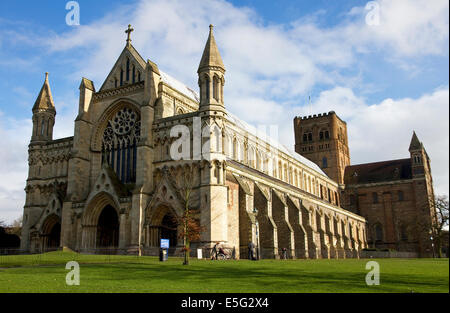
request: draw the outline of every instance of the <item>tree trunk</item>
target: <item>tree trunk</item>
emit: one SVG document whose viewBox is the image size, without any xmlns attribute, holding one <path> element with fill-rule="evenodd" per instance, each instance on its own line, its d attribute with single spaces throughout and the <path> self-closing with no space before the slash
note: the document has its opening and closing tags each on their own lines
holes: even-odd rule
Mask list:
<svg viewBox="0 0 450 313">
<path fill-rule="evenodd" d="M 185 256 L 184 265 L 189 265 L 190 249 L 190 244 L 188 239 L 186 242 Z"/>
<path fill-rule="evenodd" d="M 442 242 L 440 237 L 438 237 L 436 243 L 436 247 L 438 251 L 438 258 L 442 258 Z"/>
<path fill-rule="evenodd" d="M 185 227 L 184 242 L 184 261 L 183 265 L 189 265 L 189 247 L 188 230 L 188 224 L 187 219 L 186 219 L 184 227 Z"/>
</svg>

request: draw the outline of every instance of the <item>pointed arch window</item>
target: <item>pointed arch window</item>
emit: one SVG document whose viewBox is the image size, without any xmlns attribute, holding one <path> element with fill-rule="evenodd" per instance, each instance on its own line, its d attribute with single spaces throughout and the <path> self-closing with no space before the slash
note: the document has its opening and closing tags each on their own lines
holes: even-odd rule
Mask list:
<svg viewBox="0 0 450 313">
<path fill-rule="evenodd" d="M 135 65 L 133 65 L 132 74 L 132 83 L 134 84 L 136 81 L 136 70 Z"/>
<path fill-rule="evenodd" d="M 234 160 L 238 160 L 238 149 L 237 140 L 235 137 L 233 140 L 233 158 Z"/>
<path fill-rule="evenodd" d="M 206 87 L 206 100 L 209 101 L 210 97 L 210 82 L 209 77 L 206 77 L 205 81 Z"/>
<path fill-rule="evenodd" d="M 322 168 L 328 168 L 328 161 L 326 157 L 325 156 L 322 160 Z"/>
<path fill-rule="evenodd" d="M 126 81 L 129 82 L 130 80 L 130 62 L 129 58 L 127 58 L 126 67 Z"/>
<path fill-rule="evenodd" d="M 400 240 L 404 241 L 408 241 L 408 235 L 407 228 L 405 224 L 402 224 L 400 227 Z"/>
<path fill-rule="evenodd" d="M 137 144 L 140 138 L 140 131 L 141 124 L 139 114 L 130 108 L 123 108 L 109 121 L 103 135 L 102 150 L 102 163 L 108 163 L 115 172 L 120 181 L 125 184 L 134 183 L 136 179 Z"/>
<path fill-rule="evenodd" d="M 421 164 L 422 162 L 421 157 L 420 155 L 416 155 L 415 154 L 414 159 L 415 164 Z"/>
<path fill-rule="evenodd" d="M 375 240 L 378 242 L 382 242 L 383 240 L 383 230 L 381 224 L 376 224 L 375 227 Z"/>
<path fill-rule="evenodd" d="M 213 81 L 213 96 L 216 101 L 219 101 L 219 80 L 217 76 L 214 76 Z"/>
<path fill-rule="evenodd" d="M 377 192 L 373 192 L 372 195 L 373 200 L 373 204 L 377 204 L 379 203 L 378 194 Z"/>
<path fill-rule="evenodd" d="M 257 150 L 256 155 L 256 169 L 261 170 L 259 171 L 263 171 L 264 169 L 263 161 L 262 161 L 263 159 L 260 153 Z"/>
</svg>

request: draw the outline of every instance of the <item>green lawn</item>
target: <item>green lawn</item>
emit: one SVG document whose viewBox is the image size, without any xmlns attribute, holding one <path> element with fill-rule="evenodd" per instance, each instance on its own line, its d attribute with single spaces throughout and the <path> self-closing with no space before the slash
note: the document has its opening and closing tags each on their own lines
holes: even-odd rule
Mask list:
<svg viewBox="0 0 450 313">
<path fill-rule="evenodd" d="M 183 267 L 181 258 L 173 258 L 163 264 L 153 257 L 117 256 L 94 256 L 63 252 L 54 252 L 49 254 L 29 256 L 0 256 L 0 293 L 9 292 L 148 292 L 174 293 L 187 292 L 192 293 L 231 292 L 260 293 L 362 292 L 449 292 L 449 259 L 378 259 L 380 266 L 380 286 L 366 286 L 365 277 L 368 271 L 365 267 L 367 260 L 264 260 L 256 262 L 244 260 L 238 261 L 225 261 L 191 260 L 191 265 Z M 65 280 L 66 275 L 69 271 L 65 269 L 65 263 L 73 260 L 80 263 L 81 273 L 81 286 L 67 286 Z"/>
</svg>

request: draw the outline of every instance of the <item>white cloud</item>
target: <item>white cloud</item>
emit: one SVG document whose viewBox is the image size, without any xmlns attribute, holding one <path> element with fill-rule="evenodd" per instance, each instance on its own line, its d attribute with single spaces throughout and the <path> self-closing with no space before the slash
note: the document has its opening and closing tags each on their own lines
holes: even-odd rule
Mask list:
<svg viewBox="0 0 450 313">
<path fill-rule="evenodd" d="M 394 1 L 390 0 L 380 0 L 380 25 L 375 27 L 367 26 L 369 36 L 365 40 L 370 40 L 372 36 L 377 42 L 384 43 L 393 48 L 395 52 L 406 55 L 429 54 L 442 54 L 448 51 L 449 23 L 449 0 L 398 0 Z"/>
<path fill-rule="evenodd" d="M 432 1 L 424 0 L 377 0 L 379 11 L 379 25 L 367 25 L 366 16 L 371 12 L 362 7 L 355 7 L 349 12 L 347 20 L 330 28 L 320 27 L 315 19 L 302 19 L 293 23 L 292 36 L 306 43 L 303 49 L 318 62 L 345 67 L 355 62 L 355 54 L 363 53 L 382 52 L 389 51 L 383 55 L 390 61 L 397 63 L 398 67 L 407 71 L 411 69 L 405 60 L 426 55 L 448 55 L 449 33 L 449 0 L 436 0 Z"/>
<path fill-rule="evenodd" d="M 334 76 L 326 73 L 320 66 L 331 64 L 347 65 L 351 63 L 351 55 L 336 48 L 336 43 L 330 42 L 310 51 L 306 48 L 309 43 L 295 38 L 292 27 L 279 25 L 263 26 L 254 12 L 249 9 L 239 9 L 224 1 L 167 1 L 157 0 L 151 1 L 141 0 L 135 10 L 130 12 L 128 6 L 124 15 L 122 8 L 93 24 L 80 26 L 73 31 L 45 39 L 52 52 L 80 51 L 84 62 L 74 59 L 73 64 L 77 70 L 73 77 L 86 76 L 96 81 L 96 85 L 101 85 L 108 72 L 125 44 L 124 26 L 130 23 L 134 26 L 133 43 L 144 58 L 149 57 L 165 71 L 192 86 L 197 86 L 196 72 L 207 36 L 209 23 L 214 23 L 217 40 L 228 71 L 227 93 L 243 94 L 239 86 L 245 86 L 245 94 L 266 94 L 266 96 L 296 96 L 306 91 L 318 82 L 330 84 L 334 82 Z M 323 55 L 324 60 L 317 55 Z"/>
<path fill-rule="evenodd" d="M 24 188 L 26 183 L 28 166 L 28 151 L 27 147 L 31 134 L 31 119 L 19 120 L 8 118 L 0 111 L 0 138 L 2 138 L 2 149 L 0 149 L 0 220 L 4 219 L 8 222 L 11 222 L 22 214 L 25 196 Z"/>
</svg>

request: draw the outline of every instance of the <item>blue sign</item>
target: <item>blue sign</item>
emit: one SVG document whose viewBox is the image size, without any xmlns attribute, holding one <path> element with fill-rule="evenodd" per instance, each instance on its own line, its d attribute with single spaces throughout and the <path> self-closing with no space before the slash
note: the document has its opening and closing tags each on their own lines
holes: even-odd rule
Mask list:
<svg viewBox="0 0 450 313">
<path fill-rule="evenodd" d="M 165 249 L 169 249 L 169 239 L 161 239 L 160 248 Z"/>
</svg>

